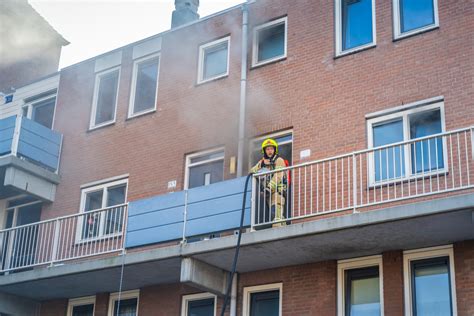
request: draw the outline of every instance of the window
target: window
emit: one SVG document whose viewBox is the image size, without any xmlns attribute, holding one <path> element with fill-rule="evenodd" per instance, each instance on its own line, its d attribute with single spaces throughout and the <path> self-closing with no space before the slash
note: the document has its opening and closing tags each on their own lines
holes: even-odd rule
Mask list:
<svg viewBox="0 0 474 316">
<path fill-rule="evenodd" d="M 336 0 L 336 55 L 338 56 L 375 45 L 376 32 L 375 31 L 375 0 Z"/>
<path fill-rule="evenodd" d="M 453 256 L 453 251 L 452 246 L 443 246 L 418 250 L 404 251 L 404 258 L 405 308 L 406 316 L 425 316 L 450 315 L 455 316 L 457 313 L 455 291 L 455 286 Z"/>
<path fill-rule="evenodd" d="M 157 88 L 159 69 L 159 63 L 160 59 L 159 55 L 153 55 L 153 56 L 140 59 L 135 61 L 134 64 L 131 93 L 129 112 L 129 117 L 131 117 L 150 112 L 156 109 Z"/>
<path fill-rule="evenodd" d="M 439 26 L 438 11 L 438 7 L 437 0 L 393 0 L 394 24 L 395 34 L 395 38 L 399 38 L 407 36 L 431 29 Z"/>
<path fill-rule="evenodd" d="M 139 290 L 135 290 L 131 291 L 127 291 L 120 294 L 120 301 L 119 298 L 119 293 L 114 293 L 110 295 L 109 304 L 108 316 L 134 316 L 138 315 L 139 294 Z"/>
<path fill-rule="evenodd" d="M 208 293 L 201 293 L 199 294 L 195 294 L 183 296 L 181 314 L 181 316 L 216 316 L 216 296 L 212 294 Z"/>
<path fill-rule="evenodd" d="M 278 19 L 259 26 L 255 27 L 253 41 L 253 53 L 252 62 L 253 66 L 256 66 L 285 58 L 287 54 L 287 16 L 282 18 Z"/>
<path fill-rule="evenodd" d="M 243 307 L 243 316 L 278 316 L 282 315 L 282 283 L 277 283 L 275 284 L 263 285 L 244 288 Z"/>
<path fill-rule="evenodd" d="M 68 305 L 67 316 L 94 316 L 95 296 L 89 296 L 91 297 L 87 297 L 72 299 L 69 300 Z"/>
<path fill-rule="evenodd" d="M 292 144 L 293 140 L 292 135 L 292 131 L 286 131 L 271 134 L 256 138 L 251 142 L 250 147 L 250 167 L 252 167 L 260 160 L 262 156 L 261 149 L 261 144 L 264 140 L 268 138 L 272 138 L 278 143 L 279 147 L 279 155 L 288 161 L 291 166 L 292 162 Z"/>
<path fill-rule="evenodd" d="M 430 174 L 444 171 L 447 164 L 446 160 L 447 156 L 443 137 L 441 136 L 413 142 L 407 145 L 403 144 L 385 147 L 370 154 L 369 159 L 371 174 L 370 184 L 372 184 L 415 176 Z M 392 114 L 368 120 L 369 148 L 382 146 L 405 141 L 415 140 L 419 138 L 444 132 L 444 106 L 442 101 L 431 105 L 405 110 Z"/>
<path fill-rule="evenodd" d="M 199 51 L 199 60 L 198 79 L 198 83 L 202 83 L 208 81 L 226 76 L 228 75 L 229 69 L 229 63 L 230 37 L 226 37 L 200 46 Z"/>
<path fill-rule="evenodd" d="M 203 186 L 218 182 L 223 181 L 224 165 L 224 148 L 188 155 L 186 158 L 186 174 L 185 189 L 190 189 L 196 187 Z"/>
<path fill-rule="evenodd" d="M 120 71 L 119 67 L 96 74 L 96 78 L 94 95 L 92 112 L 90 126 L 91 129 L 113 123 L 115 121 L 118 92 L 118 87 Z"/>
<path fill-rule="evenodd" d="M 126 201 L 127 185 L 128 179 L 124 179 L 86 188 L 82 190 L 81 205 L 81 212 L 86 214 L 83 219 L 82 226 L 77 227 L 81 230 L 78 231 L 79 236 L 78 240 L 86 240 L 106 236 L 112 236 L 122 232 L 124 209 L 123 205 Z"/>
<path fill-rule="evenodd" d="M 383 289 L 382 256 L 372 256 L 370 257 L 345 260 L 338 261 L 338 316 L 376 316 L 383 315 Z"/>
<path fill-rule="evenodd" d="M 23 106 L 22 111 L 23 109 L 22 115 L 50 129 L 54 128 L 53 127 L 53 123 L 55 111 L 56 97 L 54 94 L 52 96 L 51 94 L 45 97 L 43 96 L 36 98 L 32 101 L 27 101 L 28 103 Z"/>
</svg>

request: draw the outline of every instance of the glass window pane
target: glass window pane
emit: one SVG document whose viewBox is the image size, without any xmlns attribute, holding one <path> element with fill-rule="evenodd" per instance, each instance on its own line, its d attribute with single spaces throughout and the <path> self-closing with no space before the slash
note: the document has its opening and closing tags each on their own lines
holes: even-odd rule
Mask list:
<svg viewBox="0 0 474 316">
<path fill-rule="evenodd" d="M 90 304 L 86 305 L 73 306 L 72 316 L 93 316 L 94 308 L 94 304 Z"/>
<path fill-rule="evenodd" d="M 124 207 L 119 207 L 117 208 L 111 208 L 106 211 L 105 234 L 113 234 L 121 231 L 122 227 L 124 211 Z M 108 190 L 107 207 L 118 205 L 125 203 L 126 185 L 125 184 L 117 186 L 106 189 Z"/>
<path fill-rule="evenodd" d="M 157 86 L 158 68 L 159 58 L 154 58 L 138 64 L 137 72 L 136 85 L 134 105 L 134 113 L 138 113 L 155 107 L 156 92 Z"/>
<path fill-rule="evenodd" d="M 119 71 L 117 70 L 110 73 L 105 74 L 100 76 L 99 83 L 99 87 L 96 112 L 95 125 L 96 125 L 113 120 L 115 115 L 115 108 L 116 102 Z"/>
<path fill-rule="evenodd" d="M 191 158 L 190 161 L 191 165 L 192 164 L 208 160 L 216 158 L 224 158 L 224 153 L 223 151 L 219 151 L 219 152 L 212 153 Z"/>
<path fill-rule="evenodd" d="M 373 42 L 372 10 L 372 0 L 342 0 L 342 49 L 345 50 L 364 45 Z"/>
<path fill-rule="evenodd" d="M 383 181 L 403 177 L 405 174 L 404 147 L 400 145 L 400 146 L 391 147 L 374 151 L 373 156 L 375 171 L 375 181 Z M 373 146 L 376 147 L 403 141 L 403 119 L 393 121 L 373 126 Z"/>
<path fill-rule="evenodd" d="M 260 30 L 258 34 L 258 62 L 263 61 L 274 58 L 279 56 L 283 56 L 285 52 L 285 22 L 280 24 L 271 26 Z"/>
<path fill-rule="evenodd" d="M 208 299 L 197 300 L 189 301 L 188 304 L 188 311 L 187 316 L 213 316 L 214 314 L 214 298 L 210 298 Z"/>
<path fill-rule="evenodd" d="M 449 257 L 432 259 L 416 261 L 412 262 L 413 302 L 413 309 L 417 316 L 441 316 L 452 315 L 449 269 Z"/>
<path fill-rule="evenodd" d="M 86 193 L 85 207 L 84 210 L 86 212 L 99 209 L 102 208 L 102 205 L 103 191 L 101 190 L 98 191 Z"/>
<path fill-rule="evenodd" d="M 251 293 L 250 304 L 250 316 L 279 316 L 279 290 L 275 290 L 273 291 L 261 292 Z"/>
<path fill-rule="evenodd" d="M 443 149 L 443 145 L 442 136 L 418 142 L 411 145 L 412 173 L 428 172 L 431 171 L 444 168 Z M 440 110 L 434 110 L 415 114 L 410 116 L 410 138 L 413 139 L 440 133 L 442 132 Z"/>
<path fill-rule="evenodd" d="M 272 138 L 279 144 L 279 154 L 283 159 L 288 160 L 289 164 L 292 165 L 292 134 L 286 135 Z M 253 141 L 250 156 L 251 161 L 251 166 L 254 166 L 262 157 L 261 150 L 261 145 L 263 140 Z M 285 144 L 281 144 L 283 141 Z"/>
<path fill-rule="evenodd" d="M 100 215 L 99 211 L 94 213 L 84 215 L 82 231 L 82 239 L 97 237 L 99 235 L 100 223 Z M 94 210 L 101 209 L 102 207 L 103 191 L 99 190 L 94 192 L 86 193 L 86 196 L 84 208 L 84 212 L 90 212 Z"/>
<path fill-rule="evenodd" d="M 8 205 L 7 208 L 18 206 L 24 204 L 33 202 L 38 201 L 38 199 L 34 197 L 30 196 L 26 196 L 26 197 L 17 198 L 13 200 L 8 201 Z"/>
<path fill-rule="evenodd" d="M 137 314 L 137 298 L 135 298 L 131 299 L 121 300 L 119 306 L 119 301 L 115 301 L 114 304 L 114 316 L 136 316 Z"/>
<path fill-rule="evenodd" d="M 114 186 L 116 187 L 107 188 L 108 195 L 107 196 L 107 207 L 108 207 L 125 203 L 126 184 L 122 184 L 124 185 Z"/>
<path fill-rule="evenodd" d="M 346 316 L 377 316 L 381 314 L 379 272 L 377 266 L 369 268 L 355 269 L 346 271 Z"/>
<path fill-rule="evenodd" d="M 189 183 L 188 188 L 192 188 L 205 185 L 206 177 L 209 179 L 210 178 L 210 184 L 218 182 L 223 181 L 223 176 L 224 160 L 219 160 L 213 162 L 192 167 L 189 170 Z M 210 176 L 205 175 L 210 173 Z"/>
<path fill-rule="evenodd" d="M 424 27 L 435 23 L 434 14 L 434 5 L 433 0 L 400 0 L 400 5 L 401 31 L 402 33 L 410 31 L 415 29 Z"/>
<path fill-rule="evenodd" d="M 52 128 L 54 112 L 55 103 L 56 99 L 52 97 L 52 99 L 47 100 L 33 105 L 32 120 L 46 127 L 51 129 Z"/>
<path fill-rule="evenodd" d="M 204 55 L 204 59 L 203 80 L 209 79 L 223 74 L 227 72 L 228 43 L 227 40 L 226 42 L 207 49 L 205 49 Z"/>
</svg>

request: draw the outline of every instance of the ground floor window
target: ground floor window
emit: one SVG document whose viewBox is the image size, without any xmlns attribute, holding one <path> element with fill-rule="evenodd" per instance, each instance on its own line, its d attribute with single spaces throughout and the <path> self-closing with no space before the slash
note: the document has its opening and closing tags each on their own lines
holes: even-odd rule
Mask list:
<svg viewBox="0 0 474 316">
<path fill-rule="evenodd" d="M 382 256 L 373 256 L 371 257 L 361 258 L 346 260 L 342 260 L 338 262 L 338 316 L 378 316 L 383 315 L 383 302 L 382 279 Z"/>
<path fill-rule="evenodd" d="M 68 303 L 68 307 L 67 316 L 94 316 L 95 296 L 90 296 L 88 297 L 84 297 L 80 298 L 70 299 Z"/>
<path fill-rule="evenodd" d="M 453 251 L 451 247 L 440 247 L 404 252 L 405 293 L 405 303 L 407 315 L 425 316 L 426 315 L 435 316 L 456 315 L 456 307 L 454 279 Z"/>
<path fill-rule="evenodd" d="M 282 315 L 282 283 L 275 283 L 277 284 L 272 284 L 249 287 L 244 288 L 243 311 L 244 311 L 243 316 L 278 316 Z"/>
<path fill-rule="evenodd" d="M 216 296 L 210 293 L 200 293 L 198 294 L 187 295 L 183 296 L 182 305 L 182 309 L 181 316 L 216 316 Z"/>
<path fill-rule="evenodd" d="M 137 316 L 138 314 L 139 294 L 139 290 L 135 290 L 131 291 L 122 292 L 119 296 L 119 293 L 114 293 L 110 295 L 108 316 Z"/>
</svg>

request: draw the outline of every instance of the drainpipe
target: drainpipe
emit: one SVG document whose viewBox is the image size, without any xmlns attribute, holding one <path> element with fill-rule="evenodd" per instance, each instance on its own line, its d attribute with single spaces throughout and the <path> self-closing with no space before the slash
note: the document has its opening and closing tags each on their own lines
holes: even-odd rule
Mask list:
<svg viewBox="0 0 474 316">
<path fill-rule="evenodd" d="M 243 14 L 242 17 L 242 41 L 241 64 L 240 96 L 239 128 L 239 133 L 237 161 L 237 177 L 241 177 L 243 174 L 243 159 L 244 155 L 245 135 L 245 124 L 246 102 L 247 74 L 247 65 L 248 43 L 248 4 L 254 1 L 247 1 L 242 7 Z"/>
<path fill-rule="evenodd" d="M 230 310 L 230 316 L 237 316 L 237 282 L 239 274 L 238 276 L 237 272 L 234 276 L 232 283 L 231 295 Z"/>
</svg>

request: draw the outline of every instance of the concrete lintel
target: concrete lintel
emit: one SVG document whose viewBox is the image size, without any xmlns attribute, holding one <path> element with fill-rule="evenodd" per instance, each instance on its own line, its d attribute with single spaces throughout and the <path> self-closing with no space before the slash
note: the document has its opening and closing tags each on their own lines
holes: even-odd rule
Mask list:
<svg viewBox="0 0 474 316">
<path fill-rule="evenodd" d="M 180 281 L 200 289 L 220 296 L 225 295 L 229 276 L 228 272 L 216 267 L 193 258 L 183 258 L 181 262 L 181 272 Z"/>
</svg>

